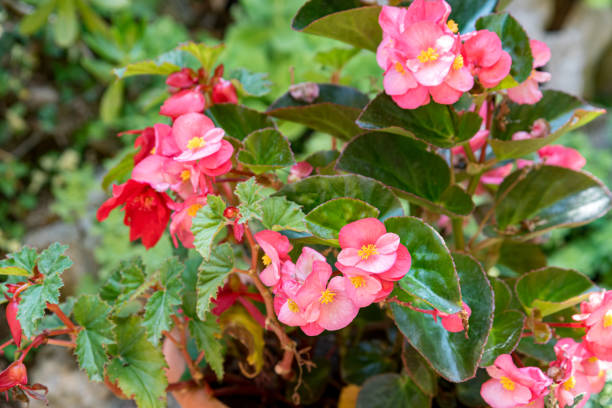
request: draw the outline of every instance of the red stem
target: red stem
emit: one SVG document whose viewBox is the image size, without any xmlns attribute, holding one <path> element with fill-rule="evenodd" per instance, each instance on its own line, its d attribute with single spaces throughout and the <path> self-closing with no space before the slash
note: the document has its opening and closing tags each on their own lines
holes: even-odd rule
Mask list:
<svg viewBox="0 0 612 408">
<path fill-rule="evenodd" d="M 76 346 L 76 344 L 70 341 L 61 340 L 53 339 L 46 339 L 46 343 L 51 345 L 55 345 L 70 348 L 75 348 Z"/>
<path fill-rule="evenodd" d="M 546 324 L 551 327 L 570 328 L 583 328 L 585 327 L 584 323 L 580 322 L 572 323 L 559 323 L 547 322 L 543 322 Z"/>
<path fill-rule="evenodd" d="M 74 324 L 64 313 L 59 307 L 57 304 L 52 304 L 47 302 L 46 307 L 51 311 L 57 315 L 57 316 L 73 333 L 77 331 L 77 327 Z"/>
</svg>

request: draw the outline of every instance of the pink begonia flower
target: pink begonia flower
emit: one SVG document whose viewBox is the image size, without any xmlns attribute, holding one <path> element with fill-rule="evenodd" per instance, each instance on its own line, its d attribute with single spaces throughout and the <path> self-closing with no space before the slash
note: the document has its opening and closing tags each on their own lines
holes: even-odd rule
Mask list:
<svg viewBox="0 0 612 408">
<path fill-rule="evenodd" d="M 480 181 L 484 184 L 498 185 L 502 183 L 505 177 L 506 177 L 512 172 L 513 166 L 512 162 L 502 166 L 497 167 L 482 174 Z"/>
<path fill-rule="evenodd" d="M 486 142 L 489 135 L 489 130 L 479 130 L 469 141 L 470 147 L 473 153 L 479 151 Z M 463 146 L 456 146 L 451 149 L 454 154 L 459 154 L 465 156 L 465 152 Z"/>
<path fill-rule="evenodd" d="M 198 167 L 190 163 L 178 162 L 170 158 L 158 155 L 150 155 L 135 166 L 132 172 L 132 179 L 149 184 L 158 191 L 162 192 L 171 189 L 184 198 L 191 196 L 200 189 L 206 192 L 207 188 L 205 177 L 201 172 Z"/>
<path fill-rule="evenodd" d="M 463 301 L 463 312 L 458 312 L 454 314 L 448 314 L 440 311 L 436 311 L 436 316 L 440 317 L 442 326 L 448 331 L 453 333 L 460 332 L 464 330 L 463 321 L 461 314 L 465 315 L 468 320 L 471 315 L 471 308 Z"/>
<path fill-rule="evenodd" d="M 159 123 L 154 125 L 155 143 L 154 149 L 152 150 L 152 154 L 156 154 L 161 155 L 167 157 L 173 157 L 177 155 L 181 152 L 172 136 L 172 128 L 168 125 Z"/>
<path fill-rule="evenodd" d="M 338 255 L 338 260 L 337 264 L 338 269 L 349 267 L 353 267 L 368 273 L 374 273 L 376 274 L 385 272 L 392 268 L 396 261 L 398 248 L 400 244 L 400 240 L 398 235 L 393 233 L 387 233 L 386 228 L 382 222 L 375 218 L 365 218 L 346 225 L 339 231 L 339 243 L 342 249 Z"/>
<path fill-rule="evenodd" d="M 173 88 L 181 89 L 184 88 L 189 88 L 197 84 L 197 75 L 192 69 L 188 68 L 182 68 L 180 71 L 172 73 L 167 77 L 166 82 L 167 85 Z"/>
<path fill-rule="evenodd" d="M 203 173 L 209 176 L 218 176 L 227 173 L 232 167 L 231 159 L 234 151 L 234 149 L 230 142 L 221 139 L 221 146 L 219 150 L 209 156 L 200 159 L 197 164 L 198 169 Z"/>
<path fill-rule="evenodd" d="M 522 169 L 522 168 L 534 165 L 534 162 L 530 160 L 522 159 L 517 159 L 516 164 L 517 162 L 517 167 L 518 169 Z"/>
<path fill-rule="evenodd" d="M 160 114 L 174 119 L 182 115 L 189 113 L 196 112 L 200 113 L 204 110 L 206 103 L 204 96 L 198 89 L 185 89 L 169 97 L 163 104 L 160 109 Z"/>
<path fill-rule="evenodd" d="M 392 267 L 386 271 L 375 275 L 377 278 L 388 281 L 398 281 L 402 279 L 411 268 L 411 256 L 407 248 L 403 244 L 399 244 L 397 251 L 397 255 L 396 260 Z"/>
<path fill-rule="evenodd" d="M 550 59 L 551 55 L 550 50 L 544 42 L 531 39 L 530 44 L 533 57 L 533 69 L 529 77 L 523 82 L 517 86 L 507 90 L 509 98 L 513 101 L 520 104 L 534 104 L 540 100 L 543 95 L 539 88 L 539 83 L 549 81 L 551 77 L 550 73 L 536 70 L 536 68 L 544 66 Z"/>
<path fill-rule="evenodd" d="M 212 99 L 214 104 L 224 103 L 238 104 L 238 99 L 235 88 L 231 81 L 220 78 L 218 82 L 213 86 L 212 95 Z"/>
<path fill-rule="evenodd" d="M 306 161 L 300 161 L 291 167 L 289 176 L 288 177 L 288 182 L 295 182 L 309 176 L 313 171 L 313 166 Z"/>
<path fill-rule="evenodd" d="M 451 11 L 450 5 L 445 0 L 414 0 L 406 10 L 403 20 L 404 24 L 411 24 L 422 21 L 429 21 L 443 26 L 447 24 L 447 20 Z"/>
<path fill-rule="evenodd" d="M 345 290 L 350 299 L 360 308 L 365 307 L 373 303 L 375 299 L 379 296 L 380 291 L 383 289 L 381 280 L 373 275 L 352 268 L 352 272 L 344 272 L 345 280 Z"/>
<path fill-rule="evenodd" d="M 492 378 L 484 383 L 481 388 L 481 395 L 485 401 L 493 408 L 514 408 L 527 406 L 537 408 L 543 408 L 544 404 L 543 397 L 549 393 L 548 387 L 552 384 L 552 380 L 545 375 L 538 367 L 529 367 L 517 368 L 509 354 L 504 354 L 497 357 L 493 366 L 487 367 L 487 372 Z"/>
<path fill-rule="evenodd" d="M 206 116 L 202 114 L 193 112 L 178 117 L 173 124 L 171 133 L 174 140 L 181 153 L 173 159 L 180 161 L 192 161 L 210 156 L 219 151 L 222 146 L 222 142 L 225 132 L 220 128 L 216 128 L 211 120 Z"/>
<path fill-rule="evenodd" d="M 507 52 L 502 49 L 502 44 L 500 39 L 496 33 L 486 30 L 480 30 L 470 35 L 463 45 L 465 55 L 466 63 L 470 68 L 473 75 L 478 76 L 480 83 L 486 88 L 492 88 L 496 86 L 509 74 L 512 63 L 511 57 Z"/>
<path fill-rule="evenodd" d="M 517 132 L 512 135 L 512 139 L 513 141 L 520 140 L 525 140 L 532 139 L 533 137 L 531 134 L 531 133 L 524 131 L 521 131 Z"/>
<path fill-rule="evenodd" d="M 559 145 L 549 145 L 538 150 L 538 155 L 544 164 L 568 168 L 574 170 L 580 170 L 586 165 L 586 159 L 575 149 Z"/>
<path fill-rule="evenodd" d="M 277 284 L 280 278 L 281 272 L 282 262 L 289 260 L 288 252 L 293 248 L 287 237 L 277 232 L 269 230 L 264 230 L 255 234 L 255 239 L 264 252 L 262 259 L 265 269 L 260 273 L 260 278 L 263 283 L 268 286 L 273 286 Z"/>
<path fill-rule="evenodd" d="M 119 133 L 118 136 L 122 136 L 128 134 L 136 134 L 140 135 L 134 140 L 134 147 L 140 150 L 135 154 L 134 159 L 134 165 L 136 165 L 142 160 L 146 157 L 154 152 L 155 140 L 155 135 L 154 130 L 151 126 L 141 130 L 130 130 Z"/>
<path fill-rule="evenodd" d="M 175 211 L 171 216 L 170 231 L 175 247 L 178 247 L 177 237 L 179 239 L 185 248 L 194 248 L 194 236 L 191 231 L 192 221 L 199 209 L 206 205 L 207 200 L 205 195 L 193 196 L 181 203 L 172 203 L 168 206 Z"/>
<path fill-rule="evenodd" d="M 605 291 L 597 293 L 590 294 L 588 301 L 581 303 L 581 313 L 572 317 L 576 320 L 583 321 L 586 326 L 587 331 L 584 340 L 585 345 L 590 352 L 596 357 L 605 361 L 612 361 L 612 342 L 609 340 L 612 339 L 612 291 Z"/>
</svg>

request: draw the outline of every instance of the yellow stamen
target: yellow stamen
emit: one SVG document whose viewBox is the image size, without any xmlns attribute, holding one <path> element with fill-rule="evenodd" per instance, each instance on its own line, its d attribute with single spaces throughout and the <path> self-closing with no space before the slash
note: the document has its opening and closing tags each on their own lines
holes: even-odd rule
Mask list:
<svg viewBox="0 0 612 408">
<path fill-rule="evenodd" d="M 188 211 L 189 216 L 194 217 L 197 213 L 200 208 L 202 208 L 203 205 L 199 204 L 194 204 L 189 207 L 187 213 Z"/>
<path fill-rule="evenodd" d="M 366 260 L 372 255 L 377 255 L 378 251 L 375 245 L 373 244 L 368 244 L 367 246 L 365 245 L 364 244 L 358 252 L 358 254 L 362 260 Z"/>
<path fill-rule="evenodd" d="M 458 32 L 458 26 L 456 22 L 453 20 L 451 19 L 447 21 L 447 26 L 451 32 L 456 33 Z"/>
<path fill-rule="evenodd" d="M 612 326 L 612 310 L 608 310 L 605 315 L 603 320 L 603 324 L 604 328 L 609 328 L 607 327 Z"/>
<path fill-rule="evenodd" d="M 464 67 L 464 60 L 462 55 L 458 55 L 455 59 L 452 66 L 454 70 L 458 70 Z"/>
<path fill-rule="evenodd" d="M 194 137 L 188 141 L 187 148 L 191 150 L 203 147 L 206 143 L 203 138 L 204 137 Z"/>
<path fill-rule="evenodd" d="M 189 180 L 191 175 L 189 170 L 183 170 L 180 174 L 181 179 L 184 181 L 185 181 Z"/>
<path fill-rule="evenodd" d="M 328 289 L 325 289 L 327 290 L 321 292 L 320 303 L 325 304 L 331 303 L 333 302 L 336 295 L 336 293 L 332 292 Z"/>
<path fill-rule="evenodd" d="M 417 56 L 417 58 L 421 63 L 425 63 L 430 61 L 434 61 L 438 59 L 439 55 L 436 49 L 431 47 L 430 47 L 426 50 L 421 51 L 421 54 Z"/>
<path fill-rule="evenodd" d="M 576 381 L 574 376 L 571 376 L 567 381 L 563 383 L 563 386 L 565 390 L 570 390 L 574 388 L 576 384 Z"/>
<path fill-rule="evenodd" d="M 156 153 L 156 147 L 154 147 L 150 150 L 150 154 L 153 155 Z"/>
<path fill-rule="evenodd" d="M 267 255 L 263 255 L 262 257 L 262 261 L 265 266 L 268 266 L 272 262 L 270 257 Z"/>
<path fill-rule="evenodd" d="M 507 390 L 512 391 L 515 389 L 516 385 L 511 379 L 505 376 L 503 376 L 500 378 L 500 382 L 503 387 Z"/>
<path fill-rule="evenodd" d="M 299 313 L 299 308 L 296 302 L 290 299 L 289 298 L 287 302 L 289 310 L 294 313 Z"/>
<path fill-rule="evenodd" d="M 593 356 L 594 357 L 590 357 L 587 361 L 590 363 L 594 363 L 598 361 L 598 358 Z"/>
<path fill-rule="evenodd" d="M 395 69 L 398 73 L 403 74 L 404 74 L 405 71 L 404 68 L 400 62 L 396 62 L 394 66 Z"/>
<path fill-rule="evenodd" d="M 353 285 L 355 288 L 359 288 L 365 285 L 365 281 L 363 277 L 359 276 L 354 276 L 356 277 L 350 277 L 350 280 Z"/>
</svg>

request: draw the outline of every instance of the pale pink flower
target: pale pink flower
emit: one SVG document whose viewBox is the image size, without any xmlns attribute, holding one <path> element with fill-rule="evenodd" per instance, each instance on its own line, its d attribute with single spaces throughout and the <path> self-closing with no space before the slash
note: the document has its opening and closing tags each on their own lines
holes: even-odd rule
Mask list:
<svg viewBox="0 0 612 408">
<path fill-rule="evenodd" d="M 487 367 L 487 372 L 492 378 L 484 383 L 481 388 L 481 395 L 485 401 L 493 408 L 515 408 L 525 406 L 543 408 L 543 397 L 549 393 L 548 387 L 552 384 L 552 380 L 545 375 L 538 367 L 529 367 L 517 368 L 509 354 L 504 354 L 497 357 L 493 366 Z"/>
<path fill-rule="evenodd" d="M 176 145 L 181 152 L 178 156 L 173 158 L 178 161 L 192 161 L 210 156 L 218 152 L 222 146 L 222 142 L 225 132 L 220 128 L 216 128 L 211 120 L 203 114 L 193 112 L 178 117 L 173 124 L 171 133 Z"/>
<path fill-rule="evenodd" d="M 174 119 L 182 115 L 193 112 L 201 112 L 204 110 L 206 103 L 203 94 L 197 89 L 185 89 L 169 97 L 160 108 L 160 115 L 168 116 Z"/>
<path fill-rule="evenodd" d="M 218 176 L 227 173 L 232 167 L 231 159 L 234 152 L 234 149 L 231 143 L 225 140 L 221 140 L 221 146 L 218 151 L 206 157 L 201 158 L 197 163 L 198 169 L 203 173 L 209 176 Z"/>
<path fill-rule="evenodd" d="M 344 272 L 345 280 L 345 290 L 350 299 L 359 307 L 365 307 L 371 304 L 378 297 L 381 290 L 383 289 L 381 280 L 376 277 L 367 273 L 351 267 L 351 272 Z"/>
<path fill-rule="evenodd" d="M 289 176 L 288 177 L 288 182 L 295 182 L 309 176 L 313 171 L 313 166 L 306 161 L 300 161 L 291 167 Z"/>
<path fill-rule="evenodd" d="M 538 150 L 538 155 L 544 164 L 568 168 L 574 170 L 580 170 L 586 165 L 586 159 L 575 149 L 559 145 L 549 145 Z"/>
<path fill-rule="evenodd" d="M 301 287 L 308 276 L 312 271 L 312 266 L 314 261 L 326 261 L 326 258 L 321 254 L 315 250 L 309 247 L 303 247 L 302 251 L 295 264 L 289 260 L 283 263 L 281 270 L 281 277 L 279 282 L 274 291 L 276 293 L 280 290 L 290 297 L 295 297 L 297 290 Z"/>
<path fill-rule="evenodd" d="M 480 83 L 486 88 L 492 88 L 496 86 L 509 74 L 512 63 L 511 57 L 507 52 L 502 49 L 502 44 L 500 39 L 496 33 L 486 30 L 480 30 L 475 33 L 470 35 L 463 45 L 467 65 L 469 66 L 473 75 L 478 76 Z"/>
<path fill-rule="evenodd" d="M 481 129 L 469 140 L 469 144 L 472 152 L 476 152 L 480 150 L 484 146 L 487 141 L 489 135 L 489 131 L 485 129 Z M 456 146 L 451 149 L 454 154 L 459 154 L 465 156 L 465 151 L 463 146 Z"/>
<path fill-rule="evenodd" d="M 265 267 L 260 276 L 261 281 L 268 286 L 273 286 L 277 284 L 280 278 L 282 262 L 289 260 L 288 253 L 291 251 L 292 247 L 287 237 L 275 231 L 268 230 L 264 230 L 255 234 L 255 239 L 264 252 L 262 260 Z"/>
<path fill-rule="evenodd" d="M 150 155 L 136 165 L 132 172 L 132 179 L 149 184 L 158 191 L 162 192 L 170 189 L 176 192 L 183 198 L 191 197 L 199 191 L 204 192 L 208 190 L 205 177 L 196 165 L 186 162 L 178 162 L 170 158 L 158 155 Z"/>
<path fill-rule="evenodd" d="M 520 104 L 534 104 L 540 100 L 543 95 L 539 88 L 539 83 L 549 81 L 551 77 L 550 73 L 536 70 L 536 68 L 544 66 L 550 59 L 551 55 L 550 50 L 544 42 L 531 39 L 530 43 L 533 59 L 533 69 L 530 75 L 524 82 L 513 88 L 508 89 L 508 97 L 513 101 Z"/>
<path fill-rule="evenodd" d="M 171 216 L 170 231 L 175 247 L 178 247 L 177 237 L 179 239 L 185 248 L 194 248 L 194 236 L 191 230 L 192 222 L 193 218 L 202 207 L 206 204 L 207 200 L 205 195 L 193 196 L 181 203 L 171 203 L 167 206 L 175 211 Z"/>
<path fill-rule="evenodd" d="M 573 316 L 575 320 L 583 321 L 586 326 L 587 332 L 584 341 L 586 347 L 596 357 L 605 361 L 612 361 L 612 342 L 609 340 L 612 339 L 612 291 L 605 291 L 591 294 L 588 301 L 581 303 L 581 314 Z"/>
</svg>

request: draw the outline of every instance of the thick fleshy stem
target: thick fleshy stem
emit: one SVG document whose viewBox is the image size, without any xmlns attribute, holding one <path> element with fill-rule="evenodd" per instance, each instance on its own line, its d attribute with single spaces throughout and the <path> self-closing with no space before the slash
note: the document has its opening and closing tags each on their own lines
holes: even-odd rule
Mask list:
<svg viewBox="0 0 612 408">
<path fill-rule="evenodd" d="M 460 251 L 464 249 L 465 245 L 463 230 L 463 218 L 452 218 L 452 224 L 453 236 L 456 249 Z"/>
<path fill-rule="evenodd" d="M 79 329 L 65 314 L 60 308 L 57 304 L 52 304 L 47 301 L 46 307 L 51 311 L 65 324 L 70 331 L 69 333 L 73 342 L 76 341 L 76 335 Z"/>
</svg>

